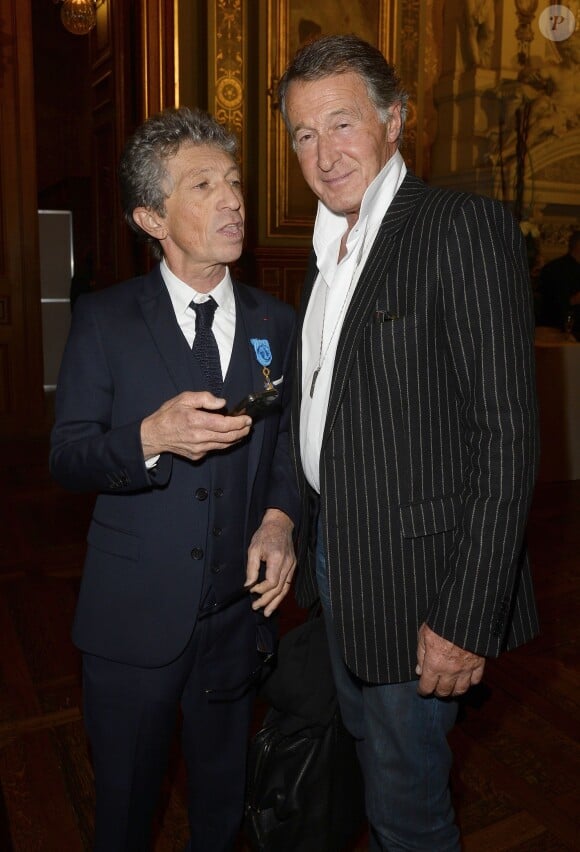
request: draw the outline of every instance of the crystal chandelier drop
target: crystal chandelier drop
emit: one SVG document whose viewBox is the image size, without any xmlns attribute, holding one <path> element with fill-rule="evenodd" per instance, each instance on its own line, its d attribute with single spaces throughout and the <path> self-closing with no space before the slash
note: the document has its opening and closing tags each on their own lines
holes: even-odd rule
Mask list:
<svg viewBox="0 0 580 852">
<path fill-rule="evenodd" d="M 96 23 L 96 0 L 54 0 L 54 3 L 61 2 L 61 20 L 64 26 L 69 32 L 79 35 L 86 35 L 92 30 Z"/>
</svg>

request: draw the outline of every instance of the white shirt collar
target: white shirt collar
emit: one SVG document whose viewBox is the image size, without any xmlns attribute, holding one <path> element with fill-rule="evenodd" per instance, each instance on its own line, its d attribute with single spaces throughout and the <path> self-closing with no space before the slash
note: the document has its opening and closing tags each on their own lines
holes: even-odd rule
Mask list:
<svg viewBox="0 0 580 852">
<path fill-rule="evenodd" d="M 176 316 L 183 314 L 187 311 L 192 300 L 196 302 L 205 302 L 210 295 L 217 303 L 219 308 L 226 310 L 228 313 L 235 312 L 235 301 L 231 276 L 227 266 L 223 279 L 208 293 L 200 293 L 177 277 L 170 269 L 163 258 L 160 264 L 161 274 L 170 296 Z"/>
<path fill-rule="evenodd" d="M 347 238 L 347 253 L 344 259 L 349 256 L 365 234 L 373 232 L 378 228 L 393 198 L 400 186 L 407 172 L 403 158 L 398 149 L 370 184 L 364 193 L 358 219 Z M 327 282 L 332 281 L 332 272 L 336 267 L 340 242 L 347 228 L 346 218 L 344 214 L 335 214 L 319 200 L 313 236 L 313 246 L 316 253 L 318 268 Z"/>
</svg>

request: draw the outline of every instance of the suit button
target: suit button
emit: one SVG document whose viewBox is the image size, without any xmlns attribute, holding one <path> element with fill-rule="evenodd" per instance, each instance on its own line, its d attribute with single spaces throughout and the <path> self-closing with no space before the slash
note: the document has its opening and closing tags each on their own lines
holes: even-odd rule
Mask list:
<svg viewBox="0 0 580 852">
<path fill-rule="evenodd" d="M 205 501 L 208 497 L 209 493 L 207 489 L 203 488 L 198 488 L 195 493 L 195 497 L 200 501 Z"/>
<path fill-rule="evenodd" d="M 220 564 L 213 564 L 211 568 L 212 573 L 217 574 L 221 573 L 224 567 Z"/>
<path fill-rule="evenodd" d="M 218 488 L 214 490 L 214 496 L 217 498 L 219 498 L 223 496 L 223 492 L 224 493 L 222 488 Z"/>
<path fill-rule="evenodd" d="M 191 558 L 195 560 L 200 560 L 204 557 L 204 553 L 203 549 L 195 547 L 191 551 Z"/>
<path fill-rule="evenodd" d="M 220 536 L 222 532 L 222 528 L 215 526 L 212 531 L 213 535 L 217 537 L 219 537 Z"/>
</svg>

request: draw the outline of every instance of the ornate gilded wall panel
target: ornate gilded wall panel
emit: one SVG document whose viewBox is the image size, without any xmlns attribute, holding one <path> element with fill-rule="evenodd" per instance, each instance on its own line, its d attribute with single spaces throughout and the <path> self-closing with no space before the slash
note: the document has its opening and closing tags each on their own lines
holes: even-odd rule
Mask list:
<svg viewBox="0 0 580 852">
<path fill-rule="evenodd" d="M 315 5 L 303 0 L 207 0 L 207 101 L 209 111 L 239 135 L 248 206 L 253 205 L 258 221 L 258 229 L 251 214 L 248 223 L 248 248 L 256 262 L 259 285 L 293 303 L 298 301 L 316 209 L 316 201 L 303 179 L 276 104 L 276 85 L 290 58 L 304 40 L 318 33 L 355 32 L 380 47 L 389 60 L 396 64 L 411 98 L 404 154 L 410 167 L 422 173 L 428 162 L 427 152 L 434 130 L 431 90 L 438 68 L 433 25 L 433 4 L 440 0 L 370 0 L 354 3 L 349 0 L 322 0 Z M 288 246 L 300 251 L 299 257 L 287 256 Z M 419 121 L 426 122 L 426 130 L 418 134 L 417 129 Z M 259 49 L 256 56 L 251 47 L 258 42 Z"/>
<path fill-rule="evenodd" d="M 276 86 L 289 60 L 301 43 L 315 35 L 354 32 L 380 48 L 388 59 L 397 66 L 404 85 L 410 93 L 409 115 L 403 152 L 410 167 L 422 174 L 428 165 L 428 149 L 434 134 L 434 113 L 432 101 L 432 89 L 438 69 L 433 26 L 433 0 L 370 0 L 358 3 L 323 0 L 314 7 L 306 0 L 269 0 L 262 25 L 266 33 L 267 68 L 265 86 L 268 99 L 261 150 L 266 169 L 266 195 L 261 213 L 260 230 L 261 240 L 269 245 L 281 241 L 304 245 L 310 240 L 316 207 L 316 202 L 303 179 L 276 104 Z"/>
<path fill-rule="evenodd" d="M 418 60 L 420 52 L 424 53 L 424 45 L 425 35 L 422 26 L 421 4 L 420 0 L 408 0 L 401 4 L 399 32 L 400 37 L 397 54 L 394 58 L 402 80 L 409 94 L 408 114 L 402 151 L 409 166 L 414 170 L 416 162 L 416 152 L 417 140 L 421 138 L 418 128 L 422 122 L 422 110 L 418 110 L 418 91 L 420 70 Z"/>
<path fill-rule="evenodd" d="M 579 188 L 580 176 L 580 0 L 571 0 L 561 6 L 562 15 L 550 17 L 548 0 L 488 0 L 482 3 L 469 0 L 445 0 L 441 37 L 443 70 L 436 87 L 439 129 L 433 148 L 431 182 L 495 196 L 510 206 L 526 234 L 537 241 L 537 256 L 544 261 L 565 250 L 566 234 L 580 222 Z M 567 20 L 571 22 L 563 32 L 555 30 Z M 546 12 L 552 26 L 540 23 Z"/>
<path fill-rule="evenodd" d="M 210 35 L 209 66 L 209 111 L 213 113 L 217 119 L 239 136 L 242 163 L 244 162 L 245 124 L 245 97 L 246 89 L 245 66 L 247 50 L 247 35 L 246 4 L 239 0 L 215 0 L 210 5 L 209 31 Z"/>
</svg>

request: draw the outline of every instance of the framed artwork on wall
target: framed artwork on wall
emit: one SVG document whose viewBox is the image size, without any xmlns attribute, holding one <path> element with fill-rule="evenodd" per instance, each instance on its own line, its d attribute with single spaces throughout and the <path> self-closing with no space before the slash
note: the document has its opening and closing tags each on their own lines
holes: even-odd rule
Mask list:
<svg viewBox="0 0 580 852">
<path fill-rule="evenodd" d="M 266 34 L 268 104 L 265 125 L 266 136 L 261 147 L 267 166 L 267 199 L 261 217 L 262 238 L 271 245 L 282 237 L 288 244 L 288 238 L 297 245 L 306 244 L 311 236 L 316 208 L 316 200 L 304 180 L 277 105 L 277 84 L 289 61 L 300 46 L 313 38 L 321 35 L 354 33 L 377 46 L 388 56 L 394 56 L 394 37 L 399 3 L 386 0 L 319 0 L 314 4 L 309 0 L 268 0 L 266 25 L 263 30 Z"/>
</svg>

